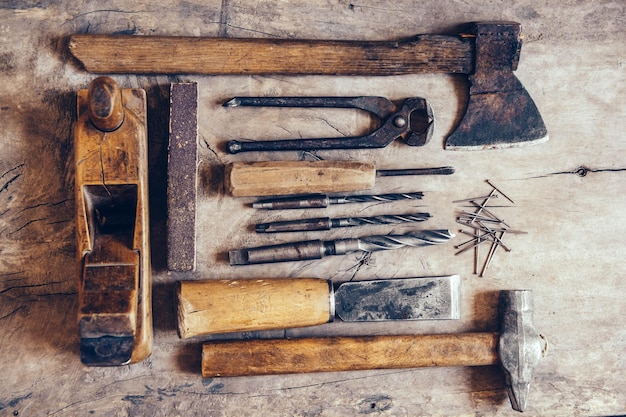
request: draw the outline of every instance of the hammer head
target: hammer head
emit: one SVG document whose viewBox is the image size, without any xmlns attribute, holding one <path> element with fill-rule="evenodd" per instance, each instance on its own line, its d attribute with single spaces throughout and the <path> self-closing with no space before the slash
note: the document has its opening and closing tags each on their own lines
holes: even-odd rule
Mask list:
<svg viewBox="0 0 626 417">
<path fill-rule="evenodd" d="M 531 143 L 540 143 L 548 140 L 548 133 L 538 109 L 528 93 L 513 73 L 517 67 L 521 46 L 521 24 L 512 22 L 473 23 L 469 35 L 475 38 L 474 69 L 469 76 L 469 98 L 464 115 L 459 124 L 446 141 L 445 149 L 466 150 L 516 147 Z"/>
<path fill-rule="evenodd" d="M 514 291 L 504 291 L 500 293 L 499 305 L 501 325 L 498 353 L 501 365 L 505 373 L 509 397 L 514 410 L 522 412 L 526 408 L 529 392 L 531 379 L 533 370 L 545 352 L 545 345 L 544 340 L 533 328 L 533 305 L 532 292 L 528 290 L 516 290 Z"/>
</svg>

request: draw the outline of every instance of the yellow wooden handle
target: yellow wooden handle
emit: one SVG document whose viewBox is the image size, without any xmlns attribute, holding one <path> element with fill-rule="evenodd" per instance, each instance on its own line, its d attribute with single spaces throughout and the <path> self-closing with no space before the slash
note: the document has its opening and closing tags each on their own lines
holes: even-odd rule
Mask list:
<svg viewBox="0 0 626 417">
<path fill-rule="evenodd" d="M 468 333 L 461 334 L 343 337 L 232 341 L 219 341 L 203 344 L 202 371 L 203 377 L 260 375 L 293 373 L 328 372 L 373 369 L 392 369 L 437 366 L 476 366 L 498 364 L 497 347 L 499 337 L 498 333 Z"/>
<path fill-rule="evenodd" d="M 178 309 L 178 326 L 180 338 L 186 338 L 199 335 L 243 331 L 263 330 L 316 325 L 332 321 L 334 314 L 334 299 L 332 295 L 332 287 L 329 281 L 322 279 L 299 278 L 295 279 L 261 279 L 184 281 L 180 282 L 177 289 Z"/>
<path fill-rule="evenodd" d="M 327 161 L 279 161 L 257 162 L 236 162 L 226 166 L 225 173 L 225 185 L 228 192 L 234 197 L 283 195 L 313 193 L 326 193 L 368 190 L 374 186 L 376 175 L 375 165 L 369 163 L 346 161 Z"/>
</svg>

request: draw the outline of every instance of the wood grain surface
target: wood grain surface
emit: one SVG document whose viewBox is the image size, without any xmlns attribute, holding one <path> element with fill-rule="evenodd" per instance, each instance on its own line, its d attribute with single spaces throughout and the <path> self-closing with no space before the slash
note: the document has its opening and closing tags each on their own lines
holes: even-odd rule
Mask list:
<svg viewBox="0 0 626 417">
<path fill-rule="evenodd" d="M 273 278 L 267 279 L 180 281 L 176 290 L 179 333 L 182 339 L 200 335 L 309 326 L 323 324 L 334 320 L 334 300 L 328 281 L 323 279 L 302 278 L 298 279 Z"/>
<path fill-rule="evenodd" d="M 248 376 L 274 374 L 285 374 L 307 372 L 330 372 L 377 369 L 395 369 L 425 367 L 466 366 L 478 366 L 493 365 L 498 363 L 497 349 L 499 333 L 466 333 L 450 335 L 399 335 L 348 337 L 324 337 L 296 339 L 226 341 L 203 344 L 202 365 L 202 373 L 204 377 L 228 376 Z"/>
<path fill-rule="evenodd" d="M 200 38 L 179 37 L 97 36 L 74 35 L 70 38 L 69 47 L 72 52 L 88 71 L 98 73 L 222 74 L 260 74 L 377 75 L 395 75 L 418 72 L 434 72 L 467 73 L 473 68 L 471 43 L 457 37 L 448 37 L 437 35 L 424 35 L 416 38 L 399 41 L 372 42 L 362 41 L 338 41 L 254 39 Z"/>
<path fill-rule="evenodd" d="M 535 297 L 535 326 L 549 341 L 549 352 L 536 370 L 527 411 L 530 416 L 626 415 L 625 361 L 626 343 L 625 217 L 626 47 L 625 5 L 623 1 L 533 2 L 375 0 L 366 2 L 308 0 L 249 2 L 233 0 L 209 1 L 118 2 L 39 2 L 19 0 L 0 4 L 0 324 L 0 415 L 190 416 L 273 415 L 331 416 L 368 415 L 515 416 L 508 403 L 503 374 L 495 366 L 356 371 L 255 377 L 201 378 L 201 344 L 206 340 L 282 337 L 488 332 L 497 330 L 497 296 L 500 289 L 532 289 Z M 73 124 L 76 118 L 76 92 L 94 80 L 68 52 L 69 35 L 83 33 L 164 36 L 193 36 L 390 41 L 425 33 L 458 34 L 464 23 L 479 20 L 511 20 L 521 22 L 525 36 L 517 75 L 535 101 L 547 125 L 550 142 L 526 148 L 467 152 L 443 151 L 443 140 L 460 120 L 467 97 L 467 83 L 460 75 L 424 74 L 379 77 L 359 76 L 246 76 L 114 75 L 121 88 L 145 88 L 148 102 L 150 226 L 153 273 L 154 350 L 150 358 L 136 365 L 108 368 L 87 368 L 80 363 L 78 351 L 76 246 L 74 224 Z M 251 198 L 232 198 L 223 187 L 223 165 L 236 161 L 316 159 L 300 152 L 226 154 L 225 142 L 237 139 L 349 136 L 369 131 L 373 121 L 357 110 L 222 108 L 224 102 L 235 96 L 380 95 L 397 101 L 411 96 L 428 98 L 436 117 L 433 137 L 425 147 L 410 147 L 398 141 L 383 149 L 315 152 L 321 159 L 372 162 L 379 170 L 451 165 L 457 170 L 453 176 L 378 178 L 372 192 L 425 192 L 423 201 L 332 208 L 302 213 L 260 211 L 250 208 Z M 457 274 L 462 276 L 462 319 L 444 322 L 350 323 L 336 322 L 310 328 L 178 339 L 173 285 L 178 279 L 304 277 L 327 278 L 335 281 Z M 255 234 L 252 224 L 301 217 L 387 214 L 414 210 L 430 212 L 433 217 L 419 227 L 461 229 L 454 220 L 465 204 L 452 201 L 489 194 L 488 178 L 516 202 L 515 206 L 498 199 L 494 211 L 512 227 L 528 233 L 504 236 L 510 252 L 498 251 L 483 279 L 473 274 L 472 251 L 454 257 L 454 246 L 465 240 L 460 232 L 450 245 L 331 257 L 316 261 L 232 267 L 228 264 L 228 250 L 304 239 L 328 239 L 409 231 L 411 226 L 376 226 L 309 233 L 296 237 Z M 170 82 L 197 82 L 199 95 L 197 268 L 190 273 L 166 272 L 166 196 Z"/>
<path fill-rule="evenodd" d="M 229 194 L 235 197 L 300 195 L 304 194 L 350 192 L 368 190 L 374 187 L 376 176 L 375 164 L 352 161 L 322 161 L 272 161 L 250 162 L 235 162 L 226 166 L 224 170 L 224 182 L 226 190 Z"/>
</svg>

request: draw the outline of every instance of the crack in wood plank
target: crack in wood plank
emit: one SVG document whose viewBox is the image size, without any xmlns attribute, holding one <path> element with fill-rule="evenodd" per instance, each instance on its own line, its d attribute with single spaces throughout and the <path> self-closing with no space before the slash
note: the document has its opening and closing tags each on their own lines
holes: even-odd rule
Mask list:
<svg viewBox="0 0 626 417">
<path fill-rule="evenodd" d="M 22 174 L 23 173 L 19 173 L 14 176 L 6 182 L 5 183 L 1 188 L 0 186 L 0 192 L 7 190 L 8 190 L 9 185 L 16 181 Z"/>
<path fill-rule="evenodd" d="M 1 294 L 17 289 L 32 288 L 48 286 L 56 284 L 61 284 L 65 282 L 63 281 L 52 281 L 54 282 L 50 282 L 38 284 L 24 285 L 8 287 L 1 290 L 0 289 L 0 294 Z"/>
<path fill-rule="evenodd" d="M 44 217 L 45 218 L 41 218 L 33 219 L 27 222 L 26 223 L 15 230 L 11 232 L 7 233 L 7 236 L 11 236 L 19 232 L 27 227 L 32 224 L 38 222 L 43 221 L 48 219 Z"/>
<path fill-rule="evenodd" d="M 23 208 L 18 212 L 20 213 L 29 210 L 41 207 L 52 207 L 60 205 L 65 203 L 69 201 L 73 201 L 75 199 L 71 198 L 66 198 L 62 200 L 57 202 L 53 202 L 41 203 L 30 206 Z"/>
<path fill-rule="evenodd" d="M 22 401 L 28 399 L 32 396 L 32 392 L 25 395 L 16 397 L 12 399 L 5 402 L 6 401 L 0 401 L 0 411 L 8 407 L 14 408 Z M 18 415 L 16 414 L 14 413 L 14 415 Z"/>
<path fill-rule="evenodd" d="M 20 310 L 26 307 L 23 304 L 12 311 L 7 314 L 3 316 L 0 316 L 0 320 L 2 320 L 10 317 L 16 313 Z"/>
<path fill-rule="evenodd" d="M 590 168 L 586 166 L 582 165 L 574 170 L 564 171 L 558 171 L 543 175 L 531 177 L 532 178 L 544 178 L 555 175 L 572 174 L 577 175 L 581 177 L 585 177 L 589 173 L 614 172 L 619 172 L 626 171 L 626 168 Z"/>
</svg>

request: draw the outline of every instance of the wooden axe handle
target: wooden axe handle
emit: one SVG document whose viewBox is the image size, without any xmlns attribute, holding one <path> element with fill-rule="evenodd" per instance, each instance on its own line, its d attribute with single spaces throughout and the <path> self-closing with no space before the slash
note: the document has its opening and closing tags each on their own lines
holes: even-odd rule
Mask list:
<svg viewBox="0 0 626 417">
<path fill-rule="evenodd" d="M 376 175 L 375 164 L 351 161 L 323 161 L 286 161 L 236 162 L 228 165 L 225 170 L 225 189 L 234 197 L 252 196 L 263 196 L 342 192 L 368 190 L 374 187 Z"/>
<path fill-rule="evenodd" d="M 436 35 L 419 35 L 409 39 L 394 41 L 346 41 L 312 40 L 209 38 L 78 34 L 71 36 L 69 44 L 70 51 L 84 66 L 87 71 L 98 73 L 225 74 L 307 74 L 330 75 L 391 75 L 432 72 L 453 73 L 470 73 L 473 69 L 473 41 L 456 36 Z"/>
<path fill-rule="evenodd" d="M 477 366 L 498 364 L 497 345 L 499 338 L 499 333 L 468 333 L 460 334 L 384 336 L 314 338 L 234 341 L 217 341 L 204 344 L 202 356 L 202 377 L 233 376 L 243 376 L 292 373 L 348 371 L 353 370 L 410 368 L 434 366 Z"/>
</svg>

